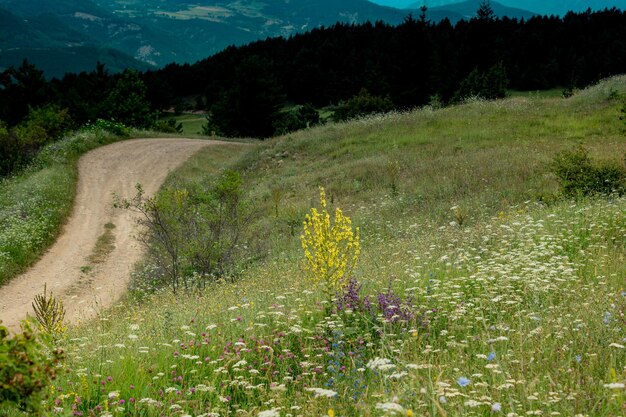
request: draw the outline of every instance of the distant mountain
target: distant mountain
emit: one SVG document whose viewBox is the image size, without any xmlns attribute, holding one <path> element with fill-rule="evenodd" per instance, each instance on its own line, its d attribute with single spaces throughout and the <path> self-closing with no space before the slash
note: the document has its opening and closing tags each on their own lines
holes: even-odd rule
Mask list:
<svg viewBox="0 0 626 417">
<path fill-rule="evenodd" d="M 468 20 L 476 16 L 476 12 L 481 4 L 482 0 L 469 0 L 465 1 L 433 7 L 428 7 L 427 12 L 427 17 L 433 21 L 439 21 L 447 17 L 453 23 L 463 19 Z M 527 10 L 506 6 L 498 2 L 491 1 L 490 4 L 495 16 L 522 19 L 520 18 L 528 19 L 537 14 Z M 417 2 L 410 5 L 415 9 L 419 9 L 424 2 Z"/>
<path fill-rule="evenodd" d="M 17 16 L 0 8 L 0 71 L 10 66 L 19 66 L 23 60 L 27 59 L 40 68 L 44 68 L 48 76 L 60 76 L 70 68 L 76 72 L 93 70 L 97 61 L 104 62 L 111 71 L 119 71 L 128 67 L 134 67 L 140 69 L 148 69 L 149 65 L 117 50 L 100 44 L 97 40 L 72 28 L 61 21 L 57 15 L 47 12 L 26 18 Z"/>
<path fill-rule="evenodd" d="M 407 11 L 377 5 L 365 0 L 267 0 L 260 2 L 253 0 L 198 0 L 194 1 L 170 0 L 151 1 L 141 0 L 28 0 L 0 0 L 0 24 L 4 18 L 8 24 L 0 26 L 0 33 L 7 32 L 0 39 L 0 67 L 14 64 L 24 58 L 31 60 L 49 76 L 84 70 L 86 65 L 95 68 L 96 60 L 102 58 L 107 66 L 128 64 L 137 67 L 159 67 L 171 62 L 194 62 L 220 51 L 230 45 L 239 45 L 273 36 L 286 36 L 339 22 L 356 23 L 381 20 L 393 24 L 401 22 Z"/>
<path fill-rule="evenodd" d="M 541 15 L 563 15 L 570 11 L 578 12 L 587 10 L 589 7 L 593 10 L 601 10 L 616 7 L 626 11 L 626 0 L 573 0 L 557 1 L 535 0 L 499 0 L 498 3 L 508 7 L 532 11 Z M 424 3 L 430 8 L 436 8 L 457 3 L 459 0 L 419 0 L 405 7 L 411 9 L 415 9 L 421 7 Z M 392 3 L 390 0 L 371 0 L 375 3 L 387 4 Z"/>
</svg>

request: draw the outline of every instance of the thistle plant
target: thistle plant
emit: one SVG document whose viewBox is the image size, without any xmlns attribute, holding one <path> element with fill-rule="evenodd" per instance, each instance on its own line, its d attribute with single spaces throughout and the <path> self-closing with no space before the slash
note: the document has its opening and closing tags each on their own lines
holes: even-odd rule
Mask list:
<svg viewBox="0 0 626 417">
<path fill-rule="evenodd" d="M 357 263 L 360 253 L 359 228 L 353 229 L 351 219 L 343 214 L 339 208 L 335 208 L 334 222 L 331 222 L 331 217 L 328 211 L 324 188 L 320 186 L 320 212 L 315 208 L 311 208 L 311 213 L 306 215 L 301 241 L 306 261 L 306 267 L 310 274 L 313 281 L 316 285 L 322 285 L 325 293 L 329 298 L 345 285 L 349 274 Z"/>
</svg>

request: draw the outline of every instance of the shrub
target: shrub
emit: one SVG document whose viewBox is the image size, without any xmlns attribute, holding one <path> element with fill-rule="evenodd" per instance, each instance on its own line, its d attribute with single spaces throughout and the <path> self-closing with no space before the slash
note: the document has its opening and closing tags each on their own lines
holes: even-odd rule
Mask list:
<svg viewBox="0 0 626 417">
<path fill-rule="evenodd" d="M 369 114 L 376 113 L 383 113 L 391 111 L 394 109 L 394 105 L 390 98 L 371 95 L 366 89 L 362 89 L 359 94 L 353 97 L 344 103 L 338 105 L 333 116 L 334 121 L 344 121 Z"/>
<path fill-rule="evenodd" d="M 140 241 L 148 250 L 149 258 L 167 275 L 174 293 L 182 286 L 187 290 L 191 288 L 194 279 L 203 279 L 196 285 L 202 285 L 207 277 L 218 278 L 231 276 L 237 261 L 239 245 L 245 234 L 245 230 L 249 221 L 249 205 L 243 200 L 241 189 L 242 181 L 240 175 L 234 171 L 226 171 L 213 183 L 180 183 L 165 189 L 155 196 L 148 198 L 139 184 L 137 188 L 137 194 L 130 200 L 116 200 L 115 206 L 132 210 L 141 214 L 139 223 L 145 226 L 146 232 L 140 236 Z"/>
<path fill-rule="evenodd" d="M 307 268 L 315 284 L 322 284 L 325 293 L 329 298 L 346 285 L 348 275 L 357 263 L 360 253 L 359 229 L 353 230 L 350 217 L 344 216 L 339 208 L 335 209 L 334 223 L 332 222 L 327 207 L 324 188 L 320 186 L 320 198 L 321 212 L 312 207 L 311 213 L 307 214 L 301 239 L 302 246 L 307 264 Z"/>
<path fill-rule="evenodd" d="M 183 128 L 182 123 L 177 123 L 176 119 L 172 118 L 166 120 L 159 120 L 155 123 L 153 127 L 155 131 L 166 133 L 183 133 Z"/>
<path fill-rule="evenodd" d="M 54 105 L 31 110 L 27 118 L 20 124 L 9 131 L 4 123 L 0 121 L 0 175 L 7 175 L 29 163 L 42 147 L 58 139 L 70 128 L 72 123 L 67 109 L 60 109 Z"/>
<path fill-rule="evenodd" d="M 82 130 L 97 134 L 105 132 L 118 136 L 123 137 L 130 137 L 130 129 L 122 123 L 109 120 L 101 119 L 97 119 L 95 123 L 90 123 L 83 126 Z"/>
<path fill-rule="evenodd" d="M 568 150 L 561 152 L 554 157 L 551 165 L 552 171 L 556 176 L 564 195 L 571 196 L 618 193 L 623 195 L 626 190 L 626 170 L 615 163 L 605 162 L 601 164 L 594 164 L 585 148 L 579 147 L 573 150 Z"/>
<path fill-rule="evenodd" d="M 56 366 L 63 356 L 61 350 L 50 350 L 50 339 L 49 335 L 33 332 L 26 321 L 23 325 L 23 332 L 9 338 L 7 329 L 0 325 L 0 378 L 0 408 L 13 405 L 25 410 L 38 411 L 43 391 L 50 380 L 56 377 Z"/>
<path fill-rule="evenodd" d="M 22 152 L 22 148 L 17 137 L 14 132 L 8 129 L 4 123 L 0 121 L 0 176 L 4 176 L 9 174 L 24 164 L 26 159 Z"/>
<path fill-rule="evenodd" d="M 273 124 L 276 135 L 280 135 L 314 126 L 320 123 L 320 118 L 316 109 L 311 104 L 307 104 L 297 107 L 289 112 L 285 112 L 279 115 Z"/>
</svg>

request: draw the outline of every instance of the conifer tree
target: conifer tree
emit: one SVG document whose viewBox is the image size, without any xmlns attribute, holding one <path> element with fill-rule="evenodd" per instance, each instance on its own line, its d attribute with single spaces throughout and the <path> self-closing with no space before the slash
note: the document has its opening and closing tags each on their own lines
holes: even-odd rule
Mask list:
<svg viewBox="0 0 626 417">
<path fill-rule="evenodd" d="M 476 15 L 479 20 L 490 21 L 495 19 L 495 14 L 491 5 L 491 4 L 490 0 L 482 0 L 476 13 Z"/>
</svg>

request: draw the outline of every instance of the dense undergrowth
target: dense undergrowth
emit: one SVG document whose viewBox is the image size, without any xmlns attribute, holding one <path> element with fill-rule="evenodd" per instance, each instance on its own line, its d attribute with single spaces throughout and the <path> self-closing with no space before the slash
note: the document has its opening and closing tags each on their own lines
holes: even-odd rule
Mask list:
<svg viewBox="0 0 626 417">
<path fill-rule="evenodd" d="M 626 358 L 624 324 L 626 261 L 626 199 L 617 196 L 562 198 L 549 162 L 560 152 L 582 144 L 594 159 L 620 161 L 625 150 L 617 97 L 626 90 L 624 77 L 610 80 L 567 99 L 521 98 L 492 102 L 476 101 L 441 110 L 425 109 L 324 126 L 278 138 L 254 149 L 234 166 L 242 172 L 246 196 L 254 201 L 259 214 L 250 226 L 257 239 L 266 243 L 268 252 L 263 259 L 245 265 L 235 282 L 214 281 L 201 291 L 173 294 L 165 287 L 134 289 L 142 297 L 130 297 L 92 321 L 70 330 L 61 342 L 67 357 L 43 404 L 43 415 L 122 416 L 423 416 L 558 415 L 610 416 L 623 414 Z M 315 205 L 319 185 L 325 186 L 329 207 L 340 207 L 360 229 L 361 255 L 347 286 L 331 298 L 307 277 L 299 239 L 305 214 Z M 199 178 L 216 168 L 209 151 L 201 151 L 168 181 L 170 187 L 183 178 Z M 151 275 L 149 265 L 137 279 Z"/>
</svg>

